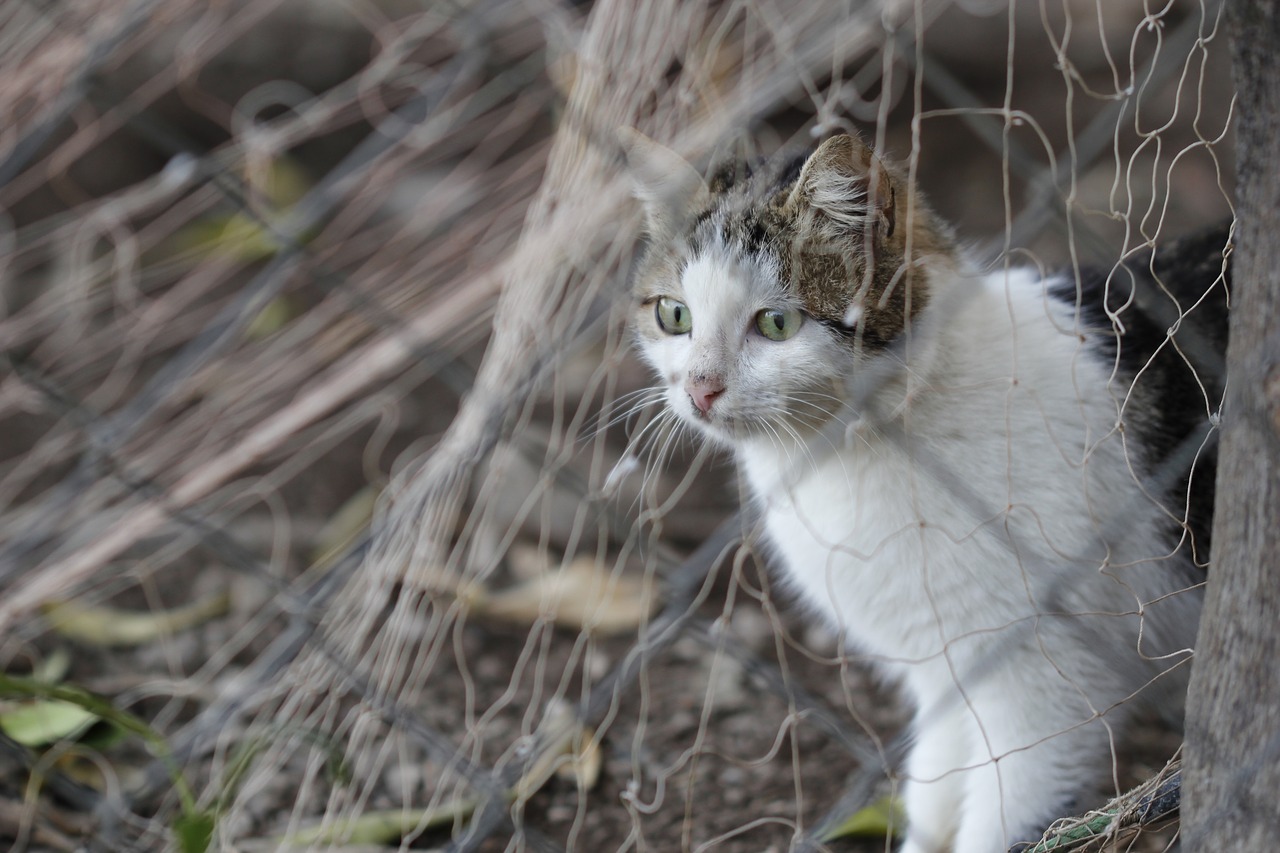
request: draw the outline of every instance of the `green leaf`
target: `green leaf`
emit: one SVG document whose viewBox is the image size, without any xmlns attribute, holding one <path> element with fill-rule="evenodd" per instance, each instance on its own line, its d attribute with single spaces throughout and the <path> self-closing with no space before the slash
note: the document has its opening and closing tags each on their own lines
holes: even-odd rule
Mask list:
<svg viewBox="0 0 1280 853">
<path fill-rule="evenodd" d="M 31 679 L 48 684 L 55 684 L 61 682 L 69 671 L 71 659 L 66 649 L 59 647 L 52 652 L 39 663 L 32 668 Z"/>
<path fill-rule="evenodd" d="M 216 821 L 215 815 L 207 810 L 181 814 L 174 820 L 173 831 L 177 838 L 179 849 L 184 853 L 206 853 L 210 848 Z"/>
<path fill-rule="evenodd" d="M 174 235 L 173 241 L 178 249 L 193 252 L 205 256 L 229 257 L 244 262 L 253 262 L 273 256 L 281 248 L 273 235 L 257 221 L 244 214 L 237 213 L 221 216 L 213 216 L 192 222 Z"/>
<path fill-rule="evenodd" d="M 0 696 L 57 701 L 76 706 L 143 739 L 159 758 L 168 770 L 184 814 L 196 813 L 195 797 L 173 756 L 166 739 L 141 718 L 115 707 L 110 700 L 74 685 L 46 684 L 31 678 L 18 677 L 0 673 Z"/>
<path fill-rule="evenodd" d="M 105 751 L 129 738 L 129 732 L 117 725 L 107 720 L 103 719 L 88 729 L 79 739 L 80 744 L 91 749 L 101 752 Z"/>
<path fill-rule="evenodd" d="M 301 313 L 293 299 L 286 295 L 281 295 L 269 301 L 250 322 L 244 331 L 244 337 L 249 340 L 263 340 L 281 329 Z"/>
<path fill-rule="evenodd" d="M 901 804 L 896 798 L 886 796 L 853 814 L 840 824 L 824 834 L 821 840 L 826 842 L 845 837 L 864 837 L 886 838 L 900 831 L 905 825 L 905 818 Z"/>
<path fill-rule="evenodd" d="M 239 211 L 232 213 L 214 213 L 192 222 L 175 233 L 169 242 L 173 249 L 182 252 L 192 252 L 199 256 L 229 258 L 243 262 L 254 262 L 271 257 L 284 247 L 269 223 L 283 226 L 292 207 L 305 196 L 312 183 L 304 170 L 287 157 L 273 159 L 264 169 L 247 169 L 246 180 L 252 195 L 261 201 L 265 210 L 258 214 Z M 313 234 L 299 236 L 299 241 L 306 243 Z"/>
<path fill-rule="evenodd" d="M 56 700 L 41 700 L 21 704 L 0 714 L 0 729 L 16 742 L 34 748 L 46 746 L 60 741 L 76 739 L 101 719 L 97 714 L 73 703 Z"/>
</svg>

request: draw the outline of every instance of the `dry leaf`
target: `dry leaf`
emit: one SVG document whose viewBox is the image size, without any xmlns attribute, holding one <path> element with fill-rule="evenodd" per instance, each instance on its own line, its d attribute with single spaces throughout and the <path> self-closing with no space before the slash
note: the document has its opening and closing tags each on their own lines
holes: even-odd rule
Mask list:
<svg viewBox="0 0 1280 853">
<path fill-rule="evenodd" d="M 480 801 L 475 797 L 457 797 L 433 808 L 407 810 L 403 809 L 366 812 L 354 818 L 336 820 L 302 829 L 279 840 L 277 849 L 296 847 L 310 848 L 318 845 L 349 844 L 371 844 L 384 845 L 399 842 L 402 837 L 412 832 L 453 824 L 470 816 Z"/>
<path fill-rule="evenodd" d="M 527 625 L 542 619 L 549 619 L 560 627 L 603 634 L 621 633 L 635 630 L 650 616 L 656 603 L 654 583 L 630 573 L 601 567 L 591 557 L 581 557 L 558 570 L 528 580 L 495 594 L 478 594 L 472 603 L 473 609 L 483 615 Z"/>
<path fill-rule="evenodd" d="M 230 594 L 223 592 L 186 606 L 160 611 L 133 612 L 107 607 L 90 606 L 74 601 L 49 602 L 43 609 L 54 630 L 66 637 L 99 646 L 112 647 L 139 646 L 190 628 L 227 613 L 230 608 Z"/>
<path fill-rule="evenodd" d="M 513 789 L 517 798 L 528 799 L 553 775 L 575 781 L 586 790 L 593 787 L 599 776 L 601 758 L 593 730 L 583 725 L 567 702 L 557 699 L 551 701 L 534 737 L 534 742 L 544 744 L 543 750 Z"/>
<path fill-rule="evenodd" d="M 561 765 L 556 771 L 556 776 L 562 780 L 575 783 L 583 790 L 592 790 L 599 780 L 603 761 L 603 751 L 595 736 L 594 730 L 584 726 L 574 744 L 574 749 L 570 763 Z"/>
</svg>

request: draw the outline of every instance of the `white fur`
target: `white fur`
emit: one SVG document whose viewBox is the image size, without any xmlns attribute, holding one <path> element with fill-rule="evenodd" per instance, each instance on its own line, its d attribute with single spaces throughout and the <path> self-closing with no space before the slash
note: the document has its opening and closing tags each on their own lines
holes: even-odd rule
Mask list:
<svg viewBox="0 0 1280 853">
<path fill-rule="evenodd" d="M 1123 388 L 1108 387 L 1109 368 L 1080 342 L 1071 310 L 1047 298 L 1043 284 L 1026 272 L 934 278 L 931 298 L 900 351 L 860 360 L 812 319 L 789 341 L 772 342 L 753 332 L 752 319 L 760 309 L 789 304 L 771 269 L 718 247 L 690 261 L 671 295 L 689 305 L 694 331 L 684 336 L 643 335 L 645 356 L 668 382 L 668 404 L 686 421 L 734 450 L 789 584 L 806 603 L 844 630 L 848 644 L 900 680 L 917 710 L 904 794 L 910 824 L 905 853 L 998 853 L 1014 842 L 1028 840 L 1065 809 L 1094 805 L 1077 801 L 1110 765 L 1112 729 L 1134 706 L 1131 697 L 1161 673 L 1162 696 L 1184 691 L 1186 666 L 1175 667 L 1193 642 L 1200 602 L 1182 558 L 1169 559 L 1159 510 L 1137 483 L 1116 425 Z M 814 401 L 834 393 L 828 426 L 812 430 L 745 426 L 803 388 Z M 713 372 L 726 382 L 707 419 L 699 416 L 682 388 L 694 372 Z"/>
<path fill-rule="evenodd" d="M 811 181 L 806 188 L 810 194 L 808 200 L 810 205 L 824 214 L 843 229 L 852 230 L 860 229 L 865 223 L 868 199 L 865 187 L 861 182 L 850 180 L 848 176 L 833 171 L 823 171 L 820 176 Z"/>
</svg>

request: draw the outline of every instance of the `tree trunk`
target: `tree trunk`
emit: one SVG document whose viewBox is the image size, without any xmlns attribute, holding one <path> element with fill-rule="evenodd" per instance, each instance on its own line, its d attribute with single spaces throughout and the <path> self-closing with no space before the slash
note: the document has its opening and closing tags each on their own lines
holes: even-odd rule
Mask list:
<svg viewBox="0 0 1280 853">
<path fill-rule="evenodd" d="M 1213 535 L 1213 557 L 1188 700 L 1184 781 L 1183 844 L 1192 853 L 1228 850 L 1237 853 L 1275 849 L 1280 838 L 1280 374 L 1280 118 L 1280 3 L 1275 0 L 1227 0 L 1228 32 L 1233 42 L 1233 64 L 1237 93 L 1237 208 L 1227 390 L 1222 426 Z"/>
</svg>

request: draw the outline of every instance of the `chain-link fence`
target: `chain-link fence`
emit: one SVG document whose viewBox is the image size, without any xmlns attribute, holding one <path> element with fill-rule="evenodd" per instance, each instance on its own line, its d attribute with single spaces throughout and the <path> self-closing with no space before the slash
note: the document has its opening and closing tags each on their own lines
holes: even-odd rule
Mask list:
<svg viewBox="0 0 1280 853">
<path fill-rule="evenodd" d="M 889 849 L 907 710 L 828 626 L 814 624 L 778 586 L 729 460 L 653 426 L 656 400 L 625 330 L 638 219 L 613 131 L 634 125 L 702 165 L 854 129 L 897 162 L 983 262 L 1066 271 L 1156 269 L 1169 239 L 1231 218 L 1231 92 L 1218 3 L 1002 2 L 461 2 L 19 3 L 0 10 L 0 207 L 3 376 L 0 380 L 0 607 L 5 695 L 0 833 L 21 849 L 218 849 L 678 850 Z M 1147 718 L 1115 741 L 1113 775 L 1090 808 L 1154 778 L 1146 790 L 1056 832 L 1142 850 L 1167 850 L 1173 831 L 1138 831 L 1177 808 L 1165 765 L 1180 735 Z M 1132 291 L 1133 305 L 1199 373 L 1210 421 L 1221 395 L 1222 359 L 1156 278 Z M 1213 452 L 1211 428 L 1170 447 L 1147 485 L 1163 491 Z M 998 503 L 924 453 L 914 458 L 978 518 Z M 1126 518 L 1096 519 L 1099 543 L 1125 535 Z"/>
</svg>

